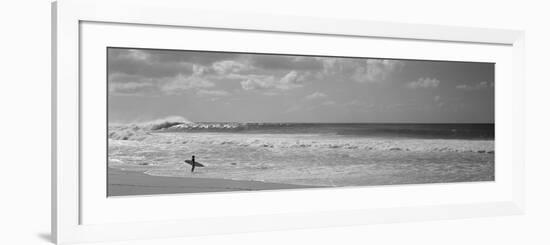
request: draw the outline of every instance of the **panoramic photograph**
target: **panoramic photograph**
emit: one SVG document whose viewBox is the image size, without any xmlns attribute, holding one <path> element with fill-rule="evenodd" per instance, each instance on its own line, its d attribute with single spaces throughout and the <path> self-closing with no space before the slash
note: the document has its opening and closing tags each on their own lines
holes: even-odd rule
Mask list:
<svg viewBox="0 0 550 245">
<path fill-rule="evenodd" d="M 227 52 L 108 47 L 107 52 L 107 132 L 108 144 L 107 167 L 107 196 L 116 196 L 300 189 L 495 181 L 495 124 L 495 67 L 493 63 L 373 58 Z"/>
</svg>

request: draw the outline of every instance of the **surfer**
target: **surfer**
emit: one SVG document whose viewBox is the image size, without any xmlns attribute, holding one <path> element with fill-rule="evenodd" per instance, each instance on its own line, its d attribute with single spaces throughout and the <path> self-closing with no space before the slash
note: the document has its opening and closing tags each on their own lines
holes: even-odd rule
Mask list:
<svg viewBox="0 0 550 245">
<path fill-rule="evenodd" d="M 195 161 L 195 156 L 193 155 L 191 160 L 185 160 L 184 162 L 192 166 L 191 171 L 192 172 L 194 172 L 195 167 L 205 167 L 204 165 L 199 162 Z"/>
<path fill-rule="evenodd" d="M 194 172 L 195 167 L 196 163 L 195 161 L 195 157 L 196 156 L 192 155 L 191 163 L 192 167 L 191 172 Z"/>
</svg>

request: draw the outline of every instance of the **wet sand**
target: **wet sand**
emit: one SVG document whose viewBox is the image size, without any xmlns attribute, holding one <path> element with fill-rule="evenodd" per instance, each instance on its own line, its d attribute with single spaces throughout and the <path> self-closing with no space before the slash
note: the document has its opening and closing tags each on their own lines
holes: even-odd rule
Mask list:
<svg viewBox="0 0 550 245">
<path fill-rule="evenodd" d="M 243 191 L 266 190 L 287 189 L 306 188 L 315 188 L 319 186 L 296 185 L 288 184 L 270 183 L 258 181 L 243 181 L 222 179 L 206 178 L 170 177 L 153 176 L 134 171 L 127 171 L 111 168 L 109 168 L 108 175 L 108 196 L 146 195 L 159 194 L 194 193 L 213 192 Z"/>
</svg>

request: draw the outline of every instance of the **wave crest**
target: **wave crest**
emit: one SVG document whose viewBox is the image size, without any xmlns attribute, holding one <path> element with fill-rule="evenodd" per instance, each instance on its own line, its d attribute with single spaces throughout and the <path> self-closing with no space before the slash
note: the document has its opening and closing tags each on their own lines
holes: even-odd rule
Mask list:
<svg viewBox="0 0 550 245">
<path fill-rule="evenodd" d="M 137 124 L 141 126 L 147 128 L 150 130 L 158 130 L 171 127 L 177 125 L 185 123 L 192 123 L 184 117 L 180 116 L 171 116 L 163 118 L 139 123 Z"/>
<path fill-rule="evenodd" d="M 149 121 L 129 123 L 130 124 L 109 124 L 109 139 L 120 140 L 136 140 L 140 141 L 145 139 L 149 135 L 151 135 L 150 131 L 161 130 L 172 127 L 176 125 L 188 123 L 193 123 L 182 116 L 170 116 L 163 118 Z"/>
</svg>

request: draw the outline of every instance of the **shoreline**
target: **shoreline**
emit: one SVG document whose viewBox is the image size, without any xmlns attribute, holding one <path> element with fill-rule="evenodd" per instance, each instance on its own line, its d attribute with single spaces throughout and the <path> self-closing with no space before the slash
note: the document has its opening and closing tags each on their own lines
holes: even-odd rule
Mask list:
<svg viewBox="0 0 550 245">
<path fill-rule="evenodd" d="M 322 186 L 295 185 L 291 184 L 273 183 L 257 181 L 233 180 L 214 178 L 169 177 L 148 175 L 142 172 L 136 171 L 127 171 L 109 167 L 108 172 L 107 197 L 118 196 L 143 195 L 164 194 L 208 193 L 217 192 L 244 191 L 270 190 L 289 189 L 320 188 Z"/>
</svg>

